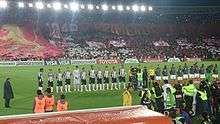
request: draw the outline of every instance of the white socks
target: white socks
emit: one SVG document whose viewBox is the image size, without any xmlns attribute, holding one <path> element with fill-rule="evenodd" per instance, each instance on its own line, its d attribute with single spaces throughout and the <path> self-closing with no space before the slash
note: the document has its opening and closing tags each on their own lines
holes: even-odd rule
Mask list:
<svg viewBox="0 0 220 124">
<path fill-rule="evenodd" d="M 92 90 L 95 91 L 96 91 L 95 88 L 95 84 L 92 84 Z"/>
<path fill-rule="evenodd" d="M 121 87 L 121 83 L 118 83 L 118 88 L 120 91 Z"/>
<path fill-rule="evenodd" d="M 67 93 L 68 92 L 67 85 L 65 85 L 65 92 Z"/>
<path fill-rule="evenodd" d="M 59 88 L 62 94 L 63 91 L 63 87 L 61 86 L 56 86 L 56 92 L 59 93 Z"/>
<path fill-rule="evenodd" d="M 91 91 L 91 84 L 89 84 L 88 92 L 89 91 Z"/>
<path fill-rule="evenodd" d="M 71 86 L 70 85 L 66 85 L 69 86 L 67 88 L 69 93 L 70 91 L 71 93 Z"/>
</svg>

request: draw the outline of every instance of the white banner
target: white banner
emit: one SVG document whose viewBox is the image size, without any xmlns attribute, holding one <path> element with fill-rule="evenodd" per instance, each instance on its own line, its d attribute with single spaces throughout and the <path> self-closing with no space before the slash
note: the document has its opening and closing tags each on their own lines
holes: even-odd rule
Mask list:
<svg viewBox="0 0 220 124">
<path fill-rule="evenodd" d="M 16 61 L 0 61 L 0 67 L 5 67 L 16 66 Z"/>
<path fill-rule="evenodd" d="M 70 60 L 70 62 L 72 65 L 76 65 L 89 64 L 96 64 L 96 60 L 94 59 L 90 59 L 92 60 Z"/>
<path fill-rule="evenodd" d="M 44 61 L 0 61 L 0 67 L 4 67 L 17 66 L 35 66 L 44 65 Z"/>
<path fill-rule="evenodd" d="M 136 59 L 126 59 L 124 63 L 126 64 L 131 63 L 135 63 L 133 64 L 138 63 L 140 62 Z"/>
<path fill-rule="evenodd" d="M 169 57 L 168 62 L 180 62 L 182 61 L 178 58 L 170 58 Z"/>
</svg>

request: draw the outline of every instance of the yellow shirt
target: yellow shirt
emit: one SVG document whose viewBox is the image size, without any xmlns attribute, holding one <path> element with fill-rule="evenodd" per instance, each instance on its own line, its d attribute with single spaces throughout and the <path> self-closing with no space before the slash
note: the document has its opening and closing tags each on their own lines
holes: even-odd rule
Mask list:
<svg viewBox="0 0 220 124">
<path fill-rule="evenodd" d="M 150 76 L 154 76 L 155 74 L 155 70 L 153 69 L 149 69 L 149 74 Z"/>
<path fill-rule="evenodd" d="M 123 106 L 131 106 L 132 104 L 132 97 L 131 93 L 127 90 L 125 90 L 122 95 L 123 95 Z"/>
</svg>

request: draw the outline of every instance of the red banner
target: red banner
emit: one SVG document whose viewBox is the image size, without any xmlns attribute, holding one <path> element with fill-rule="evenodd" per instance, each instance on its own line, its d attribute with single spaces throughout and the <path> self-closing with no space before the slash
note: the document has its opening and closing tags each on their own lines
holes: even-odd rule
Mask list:
<svg viewBox="0 0 220 124">
<path fill-rule="evenodd" d="M 75 111 L 63 112 L 57 112 L 38 114 L 21 115 L 11 116 L 4 116 L 0 117 L 0 124 L 172 124 L 172 120 L 167 117 L 159 113 L 149 110 L 145 107 L 141 106 L 134 106 L 132 107 L 124 107 L 106 108 L 102 109 L 84 110 Z"/>
<path fill-rule="evenodd" d="M 118 59 L 98 59 L 97 62 L 97 64 L 118 64 L 122 62 Z"/>
</svg>

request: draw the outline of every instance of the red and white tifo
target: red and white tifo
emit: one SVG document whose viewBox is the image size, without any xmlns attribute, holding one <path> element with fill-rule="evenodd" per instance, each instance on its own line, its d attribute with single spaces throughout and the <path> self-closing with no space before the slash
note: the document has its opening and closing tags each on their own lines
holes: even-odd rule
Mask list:
<svg viewBox="0 0 220 124">
<path fill-rule="evenodd" d="M 120 107 L 106 108 L 94 109 L 80 110 L 61 112 L 44 113 L 40 114 L 25 114 L 21 115 L 3 116 L 0 117 L 0 124 L 172 124 L 172 123 L 171 119 L 161 114 L 148 109 L 146 107 L 140 106 L 133 106 L 129 107 Z"/>
</svg>

